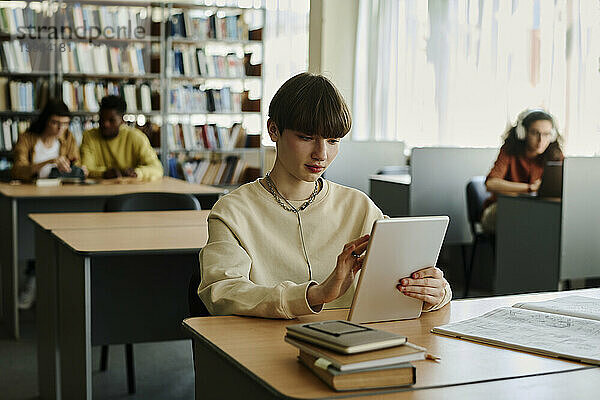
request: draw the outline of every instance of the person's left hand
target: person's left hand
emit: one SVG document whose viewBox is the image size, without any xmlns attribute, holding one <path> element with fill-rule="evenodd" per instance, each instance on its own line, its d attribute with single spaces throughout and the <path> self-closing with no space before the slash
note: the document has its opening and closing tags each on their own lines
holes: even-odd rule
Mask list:
<svg viewBox="0 0 600 400">
<path fill-rule="evenodd" d="M 447 281 L 443 278 L 443 273 L 438 267 L 427 267 L 413 273 L 410 277 L 400 279 L 397 288 L 400 292 L 408 296 L 424 301 L 424 308 L 427 309 L 437 305 L 443 300 L 445 293 L 444 287 Z"/>
</svg>

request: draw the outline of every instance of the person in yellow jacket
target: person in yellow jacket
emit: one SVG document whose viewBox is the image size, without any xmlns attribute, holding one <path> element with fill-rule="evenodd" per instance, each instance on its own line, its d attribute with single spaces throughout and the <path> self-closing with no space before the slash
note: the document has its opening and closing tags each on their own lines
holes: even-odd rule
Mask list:
<svg viewBox="0 0 600 400">
<path fill-rule="evenodd" d="M 86 166 L 90 177 L 108 179 L 120 177 L 136 177 L 142 180 L 154 180 L 163 176 L 163 168 L 154 150 L 145 134 L 136 128 L 124 124 L 123 117 L 126 110 L 126 101 L 118 96 L 110 95 L 102 98 L 99 114 L 99 128 L 90 129 L 84 132 L 80 150 L 82 164 Z"/>
</svg>

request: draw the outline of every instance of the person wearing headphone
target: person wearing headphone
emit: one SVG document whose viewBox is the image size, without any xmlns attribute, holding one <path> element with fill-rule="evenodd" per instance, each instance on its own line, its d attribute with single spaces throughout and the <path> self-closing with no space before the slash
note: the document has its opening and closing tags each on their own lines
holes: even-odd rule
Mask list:
<svg viewBox="0 0 600 400">
<path fill-rule="evenodd" d="M 484 231 L 491 233 L 495 232 L 496 222 L 496 202 L 498 193 L 528 193 L 537 192 L 540 185 L 545 163 L 549 161 L 562 161 L 564 157 L 559 143 L 561 139 L 556 127 L 555 119 L 550 113 L 540 108 L 526 109 L 518 115 L 516 124 L 509 129 L 505 136 L 504 143 L 494 164 L 486 179 L 486 189 L 493 194 L 484 202 L 481 221 Z"/>
</svg>

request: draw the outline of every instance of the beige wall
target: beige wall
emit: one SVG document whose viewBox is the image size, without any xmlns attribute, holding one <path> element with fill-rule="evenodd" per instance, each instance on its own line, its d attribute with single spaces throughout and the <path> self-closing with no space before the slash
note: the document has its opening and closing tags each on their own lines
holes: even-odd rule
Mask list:
<svg viewBox="0 0 600 400">
<path fill-rule="evenodd" d="M 358 6 L 359 0 L 310 0 L 309 45 L 309 71 L 315 73 L 321 73 L 330 78 L 342 94 L 352 111 L 353 97 L 354 52 L 356 37 Z M 275 160 L 275 148 L 267 148 L 265 152 L 265 171 L 270 170 Z"/>
</svg>

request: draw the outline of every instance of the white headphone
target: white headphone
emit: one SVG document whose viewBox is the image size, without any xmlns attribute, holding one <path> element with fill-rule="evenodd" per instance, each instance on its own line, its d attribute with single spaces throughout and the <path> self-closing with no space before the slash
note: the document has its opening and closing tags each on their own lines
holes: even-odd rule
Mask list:
<svg viewBox="0 0 600 400">
<path fill-rule="evenodd" d="M 527 134 L 525 126 L 523 124 L 523 120 L 531 114 L 537 112 L 542 113 L 550 117 L 552 124 L 552 132 L 551 130 L 552 135 L 551 142 L 554 142 L 557 138 L 558 134 L 555 127 L 556 126 L 554 117 L 548 112 L 541 108 L 531 108 L 533 109 L 528 109 L 520 113 L 517 118 L 517 122 L 515 127 L 516 129 L 516 135 L 519 140 L 525 140 Z"/>
</svg>

